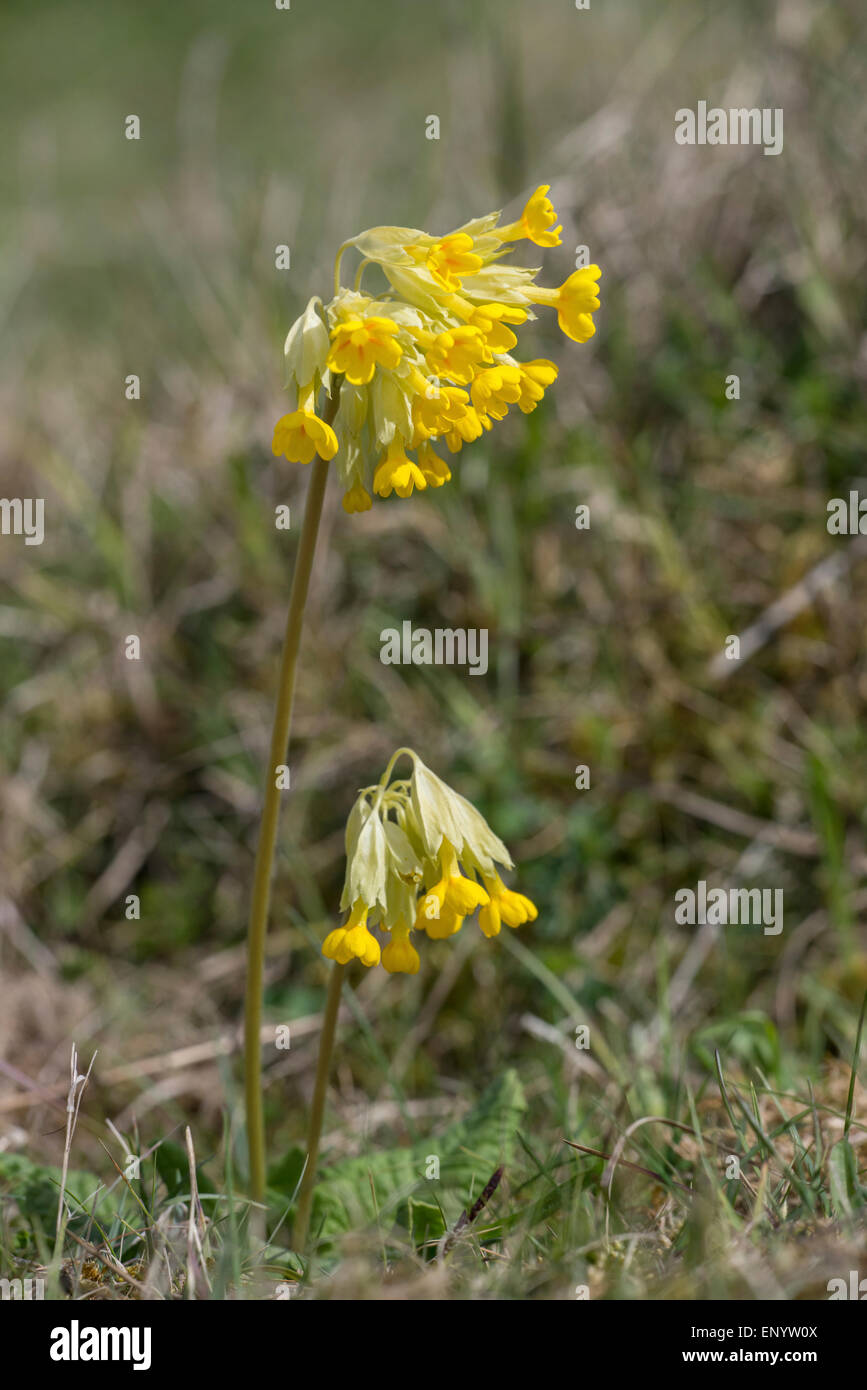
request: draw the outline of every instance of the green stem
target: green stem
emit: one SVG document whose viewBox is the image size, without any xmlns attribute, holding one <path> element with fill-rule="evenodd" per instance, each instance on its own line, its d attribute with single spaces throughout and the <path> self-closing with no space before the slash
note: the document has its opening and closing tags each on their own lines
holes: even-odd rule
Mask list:
<svg viewBox="0 0 867 1390">
<path fill-rule="evenodd" d="M 417 756 L 412 749 L 405 747 L 400 747 L 393 753 L 377 786 L 375 799 L 372 810 L 376 811 L 381 803 L 384 794 L 388 786 L 389 779 L 394 766 L 401 756 L 409 756 L 415 765 Z"/>
<path fill-rule="evenodd" d="M 300 1187 L 292 1244 L 295 1251 L 302 1254 L 306 1244 L 312 1206 L 325 1101 L 345 967 L 335 962 L 331 969 L 317 1062 L 317 1067 L 307 1143 L 307 1159 Z"/>
<path fill-rule="evenodd" d="M 328 463 L 318 457 L 314 463 L 306 499 L 302 528 L 292 582 L 278 682 L 278 688 L 265 784 L 265 794 L 256 855 L 248 935 L 248 958 L 244 1033 L 246 1122 L 249 1159 L 249 1190 L 254 1201 L 262 1203 L 265 1193 L 265 1139 L 261 1076 L 262 1000 L 266 939 L 281 793 L 276 782 L 276 768 L 287 760 L 297 663 L 303 619 L 328 474 Z M 338 390 L 333 388 L 320 418 L 330 425 L 338 405 Z"/>
</svg>

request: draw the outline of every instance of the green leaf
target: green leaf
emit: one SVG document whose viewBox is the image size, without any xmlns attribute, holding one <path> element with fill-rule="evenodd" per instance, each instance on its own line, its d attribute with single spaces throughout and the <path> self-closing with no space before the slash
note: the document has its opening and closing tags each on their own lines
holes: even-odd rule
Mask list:
<svg viewBox="0 0 867 1390">
<path fill-rule="evenodd" d="M 389 1232 L 397 1224 L 418 1246 L 438 1238 L 480 1194 L 496 1168 L 512 1161 L 519 1119 L 526 1105 L 518 1075 L 509 1069 L 485 1091 L 472 1111 L 438 1137 L 432 1137 L 405 1148 L 376 1151 L 362 1157 L 342 1160 L 321 1172 L 314 1199 L 312 1231 L 325 1238 L 374 1224 Z M 285 1204 L 294 1199 L 304 1155 L 293 1149 L 269 1174 L 269 1185 Z"/>
<path fill-rule="evenodd" d="M 37 1165 L 23 1155 L 0 1155 L 0 1190 L 16 1202 L 22 1214 L 28 1221 L 41 1225 L 43 1230 L 53 1231 L 56 1221 L 62 1172 L 59 1167 Z M 98 1223 L 108 1222 L 117 1211 L 118 1197 L 116 1192 L 109 1193 L 95 1174 L 71 1169 L 66 1176 L 66 1203 L 72 1214 L 70 1224 L 76 1229 L 87 1222 L 93 1213 Z"/>
<path fill-rule="evenodd" d="M 292 1145 L 279 1162 L 271 1167 L 268 1174 L 268 1186 L 276 1197 L 294 1199 L 302 1176 L 306 1154 L 306 1150 L 298 1145 Z"/>
<path fill-rule="evenodd" d="M 156 1169 L 165 1186 L 167 1196 L 171 1199 L 189 1187 L 189 1163 L 186 1152 L 180 1145 L 170 1140 L 164 1140 L 154 1152 L 154 1161 Z"/>
<path fill-rule="evenodd" d="M 858 1180 L 857 1160 L 854 1149 L 848 1141 L 840 1140 L 830 1150 L 828 1161 L 828 1169 L 832 1208 L 837 1217 L 851 1218 L 856 1210 L 863 1205 L 863 1193 Z"/>
<path fill-rule="evenodd" d="M 397 1211 L 397 1223 L 409 1233 L 409 1237 L 416 1249 L 423 1250 L 432 1255 L 437 1244 L 447 1228 L 440 1206 L 428 1200 L 411 1197 Z"/>
</svg>

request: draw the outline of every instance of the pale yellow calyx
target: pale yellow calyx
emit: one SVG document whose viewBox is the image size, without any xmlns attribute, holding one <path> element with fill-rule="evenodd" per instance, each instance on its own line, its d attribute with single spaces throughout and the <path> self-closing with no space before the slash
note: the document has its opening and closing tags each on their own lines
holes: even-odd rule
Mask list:
<svg viewBox="0 0 867 1390">
<path fill-rule="evenodd" d="M 320 312 L 321 300 L 314 296 L 308 303 L 305 309 L 289 330 L 284 345 L 284 357 L 287 386 L 295 385 L 301 393 L 306 393 L 325 369 L 329 348 L 329 334 Z"/>
</svg>

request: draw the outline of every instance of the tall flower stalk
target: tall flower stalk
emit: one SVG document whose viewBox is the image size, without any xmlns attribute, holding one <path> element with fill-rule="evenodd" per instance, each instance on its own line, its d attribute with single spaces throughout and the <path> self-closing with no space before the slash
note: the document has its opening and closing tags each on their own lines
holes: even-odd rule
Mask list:
<svg viewBox="0 0 867 1390">
<path fill-rule="evenodd" d="M 306 1247 L 312 1209 L 323 1118 L 345 967 L 336 962 L 331 967 L 317 1061 L 317 1067 L 308 1129 L 306 1162 L 298 1193 L 298 1201 L 292 1235 L 293 1248 L 302 1253 Z"/>
<path fill-rule="evenodd" d="M 488 939 L 499 934 L 503 921 L 514 929 L 536 919 L 538 909 L 528 897 L 505 887 L 496 867 L 514 868 L 509 852 L 476 808 L 429 769 L 413 749 L 400 748 L 392 755 L 378 784 L 360 791 L 346 825 L 346 869 L 341 907 L 349 912 L 348 921 L 328 934 L 321 950 L 332 962 L 308 1135 L 307 1161 L 301 1182 L 293 1238 L 294 1249 L 303 1253 L 309 1232 L 325 1098 L 345 967 L 356 960 L 369 969 L 381 963 L 389 973 L 417 974 L 421 962 L 410 935 L 423 932 L 435 941 L 453 937 L 478 909 L 480 929 Z M 411 777 L 392 780 L 395 764 L 403 757 L 412 761 Z M 388 939 L 382 950 L 371 926 Z"/>
<path fill-rule="evenodd" d="M 282 651 L 254 873 L 248 933 L 248 956 L 245 1010 L 245 1097 L 251 1197 L 259 1203 L 264 1199 L 266 1174 L 265 1132 L 261 1078 L 261 1028 L 265 949 L 281 794 L 276 775 L 277 767 L 286 763 L 291 726 L 298 655 L 305 607 L 328 475 L 328 461 L 319 456 L 311 474 L 291 590 Z M 337 407 L 337 391 L 325 406 L 324 421 L 327 425 Z"/>
<path fill-rule="evenodd" d="M 327 305 L 315 296 L 289 331 L 284 348 L 288 386 L 296 391 L 296 407 L 278 420 L 273 436 L 273 454 L 313 466 L 289 602 L 255 870 L 249 928 L 245 1028 L 245 1089 L 251 1196 L 261 1203 L 265 1192 L 266 1162 L 261 1079 L 261 1022 L 265 945 L 281 795 L 275 770 L 286 761 L 301 629 L 329 467 L 334 458 L 347 514 L 367 511 L 376 497 L 401 497 L 449 482 L 452 468 L 434 447 L 440 440 L 454 456 L 504 418 L 512 405 L 529 414 L 559 374 L 556 364 L 546 359 L 516 360 L 517 328 L 535 317 L 534 306 L 551 306 L 565 335 L 580 344 L 593 336 L 599 266 L 576 269 L 558 289 L 536 286 L 537 270 L 502 263 L 517 242 L 525 240 L 543 248 L 561 245 L 560 228 L 544 184 L 527 201 L 520 219 L 501 227 L 498 211 L 476 219 L 440 238 L 412 228 L 379 226 L 345 242 L 336 256 L 333 297 Z M 430 773 L 409 749 L 415 763 L 411 781 L 389 785 L 390 767 L 381 783 L 357 802 L 347 829 L 347 881 L 341 906 L 349 913 L 346 923 L 329 934 L 322 950 L 333 961 L 295 1236 L 296 1246 L 306 1239 L 342 969 L 352 959 L 406 974 L 419 970 L 419 957 L 409 937 L 422 926 L 429 936 L 445 937 L 460 929 L 464 918 L 480 907 L 480 926 L 487 936 L 536 916 L 532 903 L 504 887 L 493 863 L 511 865 L 505 848 L 485 825 L 488 848 L 477 858 L 478 813 Z M 352 249 L 361 257 L 351 290 L 341 283 L 342 258 Z M 385 286 L 373 293 L 363 287 L 364 278 L 378 272 Z M 390 935 L 384 951 L 369 925 Z M 429 838 L 440 814 L 445 827 Z M 420 886 L 428 907 L 415 903 Z"/>
</svg>

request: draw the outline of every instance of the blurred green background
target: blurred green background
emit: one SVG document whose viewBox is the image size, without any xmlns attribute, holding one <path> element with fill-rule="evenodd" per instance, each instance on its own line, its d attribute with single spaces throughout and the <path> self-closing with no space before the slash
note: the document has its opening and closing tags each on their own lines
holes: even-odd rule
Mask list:
<svg viewBox="0 0 867 1390">
<path fill-rule="evenodd" d="M 46 498 L 45 545 L 0 538 L 2 1049 L 6 1097 L 65 1082 L 70 1041 L 99 1055 L 79 1147 L 98 1155 L 102 1116 L 153 1141 L 188 1120 L 206 1152 L 219 1148 L 225 1107 L 238 1118 L 238 1060 L 179 1055 L 236 1027 L 243 994 L 243 942 L 276 669 L 306 475 L 270 454 L 272 424 L 283 410 L 281 340 L 311 293 L 328 295 L 336 246 L 369 225 L 394 222 L 441 232 L 498 206 L 513 217 L 535 185 L 547 182 L 565 230 L 562 247 L 519 254 L 559 285 L 583 243 L 603 269 L 597 336 L 584 348 L 565 341 L 547 316 L 523 332 L 523 355 L 554 357 L 561 376 L 541 407 L 463 450 L 449 486 L 347 519 L 331 486 L 308 612 L 274 898 L 266 1017 L 310 1021 L 320 1006 L 325 972 L 316 945 L 337 918 L 345 817 L 358 788 L 377 779 L 392 749 L 405 742 L 484 811 L 521 866 L 515 884 L 540 904 L 533 926 L 487 943 L 473 926 L 452 943 L 425 943 L 419 976 L 361 979 L 339 1062 L 326 1154 L 352 1153 L 382 1126 L 401 1132 L 398 1083 L 422 1132 L 510 1065 L 518 1069 L 546 1152 L 565 1135 L 601 1149 L 633 1114 L 676 1112 L 687 1076 L 701 1090 L 717 1045 L 745 1076 L 840 1097 L 834 1059 L 850 1060 L 867 971 L 862 910 L 867 905 L 864 550 L 826 531 L 826 501 L 865 485 L 867 240 L 863 15 L 857 0 L 572 5 L 569 0 L 293 1 L 290 11 L 220 0 L 136 4 L 4 2 L 0 118 L 0 495 Z M 702 880 L 785 890 L 784 933 L 675 927 L 674 891 Z M 699 102 L 784 108 L 785 151 L 677 146 L 673 112 Z M 490 630 L 490 673 L 382 666 L 378 632 L 402 623 Z M 303 1135 L 316 1029 L 302 1022 L 289 1053 L 267 1054 L 269 1131 L 274 1154 Z M 54 1163 L 62 1149 L 60 1107 L 0 1107 L 2 1144 Z M 832 554 L 840 569 L 730 670 L 713 659 Z M 591 1023 L 591 1053 L 574 1052 L 574 1025 Z M 276 503 L 290 503 L 295 530 L 273 528 Z M 124 659 L 124 637 L 141 636 L 142 661 Z M 141 376 L 141 401 L 124 399 L 128 374 Z M 275 269 L 275 246 L 291 246 L 291 270 Z M 141 920 L 125 920 L 125 897 L 140 895 Z M 128 114 L 141 117 L 141 140 L 123 138 Z M 133 1077 L 121 1070 L 152 1056 L 165 1060 Z M 578 504 L 591 505 L 590 530 L 573 526 Z M 440 116 L 441 140 L 425 139 L 427 115 Z M 590 767 L 590 790 L 575 790 L 577 765 Z M 724 397 L 729 374 L 740 375 L 740 400 Z"/>
</svg>

